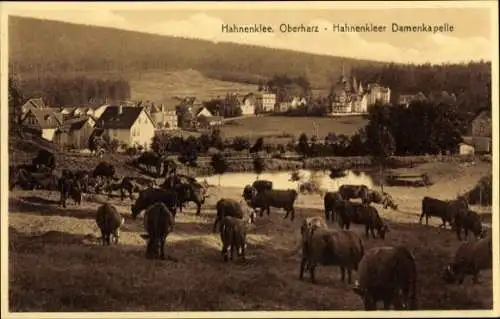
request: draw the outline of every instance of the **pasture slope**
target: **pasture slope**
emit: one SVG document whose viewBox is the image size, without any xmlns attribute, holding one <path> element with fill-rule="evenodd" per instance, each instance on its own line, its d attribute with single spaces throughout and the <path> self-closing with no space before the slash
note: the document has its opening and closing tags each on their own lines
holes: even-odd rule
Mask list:
<svg viewBox="0 0 500 319">
<path fill-rule="evenodd" d="M 368 124 L 368 120 L 359 116 L 345 117 L 303 117 L 281 116 L 265 116 L 261 117 L 252 117 L 233 120 L 228 120 L 220 130 L 224 138 L 233 138 L 237 136 L 242 136 L 249 137 L 253 140 L 259 137 L 271 137 L 283 143 L 285 139 L 289 141 L 292 135 L 298 139 L 303 132 L 310 138 L 315 134 L 315 125 L 317 125 L 317 134 L 319 139 L 324 139 L 330 132 L 334 132 L 338 135 L 342 134 L 350 136 Z"/>
<path fill-rule="evenodd" d="M 192 69 L 180 71 L 152 71 L 127 73 L 126 77 L 129 81 L 131 88 L 131 98 L 134 100 L 151 100 L 156 103 L 164 103 L 170 109 L 174 110 L 177 102 L 169 100 L 177 96 L 179 97 L 194 96 L 200 101 L 216 98 L 219 96 L 222 98 L 229 92 L 237 93 L 243 95 L 257 91 L 257 86 L 243 83 L 230 82 L 218 80 L 206 77 L 198 71 Z"/>
<path fill-rule="evenodd" d="M 92 195 L 85 199 L 81 207 L 70 206 L 64 210 L 57 207 L 58 194 L 54 192 L 13 190 L 10 194 L 9 209 L 9 311 L 211 311 L 236 310 L 361 310 L 363 306 L 359 297 L 352 292 L 349 285 L 341 283 L 338 268 L 317 267 L 317 285 L 311 284 L 307 273 L 303 282 L 298 279 L 300 254 L 291 254 L 299 239 L 299 229 L 302 218 L 317 215 L 323 215 L 322 200 L 318 195 L 300 195 L 297 204 L 297 217 L 295 221 L 283 220 L 283 213 L 272 209 L 271 216 L 259 218 L 249 235 L 248 258 L 247 262 L 222 263 L 219 236 L 211 233 L 216 201 L 222 197 L 240 198 L 241 188 L 215 188 L 198 218 L 192 205 L 177 217 L 174 233 L 169 236 L 166 246 L 167 252 L 179 261 L 153 261 L 145 259 L 145 244 L 139 233 L 143 231 L 142 219 L 130 220 L 130 199 L 109 198 Z M 419 305 L 422 310 L 453 309 L 492 309 L 492 271 L 482 272 L 479 285 L 472 285 L 469 277 L 463 286 L 446 286 L 441 279 L 442 271 L 459 244 L 454 232 L 437 229 L 438 220 L 432 219 L 430 226 L 418 225 L 421 198 L 426 194 L 445 199 L 454 197 L 457 191 L 473 186 L 481 176 L 491 173 L 491 163 L 477 162 L 469 166 L 441 163 L 426 164 L 419 167 L 435 177 L 436 184 L 428 188 L 412 188 L 386 187 L 400 205 L 400 212 L 395 212 L 378 207 L 381 215 L 389 223 L 390 231 L 385 240 L 375 239 L 364 240 L 366 247 L 385 245 L 406 245 L 416 257 L 418 270 Z M 102 201 L 108 201 L 117 206 L 126 219 L 119 246 L 102 247 L 97 242 L 98 233 L 94 218 L 96 209 Z M 491 216 L 491 209 L 482 209 L 482 214 Z M 354 230 L 361 233 L 362 227 L 354 226 Z"/>
</svg>

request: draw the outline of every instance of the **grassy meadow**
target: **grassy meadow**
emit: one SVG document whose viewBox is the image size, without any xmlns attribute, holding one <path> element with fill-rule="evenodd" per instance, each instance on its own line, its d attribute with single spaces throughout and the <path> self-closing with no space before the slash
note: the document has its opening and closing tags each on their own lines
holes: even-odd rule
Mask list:
<svg viewBox="0 0 500 319">
<path fill-rule="evenodd" d="M 315 134 L 315 123 L 317 126 L 317 137 L 321 139 L 325 137 L 331 132 L 335 132 L 337 135 L 344 134 L 348 136 L 353 135 L 359 129 L 365 126 L 369 122 L 360 116 L 344 117 L 301 117 L 279 116 L 263 116 L 261 117 L 254 117 L 231 120 L 229 120 L 222 126 L 221 131 L 224 138 L 233 138 L 237 136 L 245 136 L 251 139 L 255 139 L 259 137 L 271 137 L 277 140 L 289 140 L 293 134 L 297 139 L 303 132 L 309 137 Z"/>
<path fill-rule="evenodd" d="M 341 282 L 338 268 L 319 266 L 317 270 L 318 285 L 312 285 L 306 272 L 304 282 L 298 279 L 300 253 L 293 253 L 298 241 L 301 220 L 307 216 L 323 216 L 322 199 L 319 195 L 300 195 L 296 203 L 296 220 L 283 220 L 284 213 L 272 208 L 271 217 L 258 218 L 254 227 L 249 230 L 247 260 L 224 263 L 220 254 L 220 236 L 211 233 L 216 201 L 223 197 L 240 198 L 241 188 L 214 187 L 200 217 L 195 215 L 195 209 L 193 205 L 177 216 L 174 232 L 167 239 L 166 252 L 178 261 L 154 261 L 145 259 L 145 242 L 139 235 L 143 230 L 141 217 L 134 221 L 130 217 L 130 200 L 94 195 L 87 196 L 80 208 L 70 204 L 67 209 L 58 208 L 56 192 L 15 190 L 10 193 L 9 208 L 9 311 L 208 311 L 243 310 L 362 310 L 363 306 L 360 298 L 353 293 L 349 285 Z M 427 188 L 384 187 L 399 204 L 399 211 L 386 210 L 377 205 L 380 215 L 389 223 L 390 231 L 385 239 L 363 239 L 367 248 L 383 245 L 407 245 L 417 260 L 419 308 L 423 310 L 450 309 L 492 309 L 492 271 L 484 271 L 480 277 L 481 284 L 473 285 L 469 277 L 463 286 L 445 285 L 441 279 L 442 271 L 459 245 L 456 235 L 449 230 L 438 229 L 439 220 L 431 219 L 429 226 L 417 224 L 422 196 L 429 195 L 444 199 L 453 198 L 457 192 L 473 186 L 480 177 L 491 173 L 491 164 L 478 161 L 473 164 L 428 163 L 417 167 L 433 176 L 435 184 Z M 119 245 L 104 247 L 98 244 L 98 230 L 94 218 L 99 203 L 107 201 L 115 205 L 126 218 Z M 491 221 L 491 207 L 474 207 L 486 221 Z M 362 234 L 364 229 L 355 225 L 353 230 Z"/>
</svg>

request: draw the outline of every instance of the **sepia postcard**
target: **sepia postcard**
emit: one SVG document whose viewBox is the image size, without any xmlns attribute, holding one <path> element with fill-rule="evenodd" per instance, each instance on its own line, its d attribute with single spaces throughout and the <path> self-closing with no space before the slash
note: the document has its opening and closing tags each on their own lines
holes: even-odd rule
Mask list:
<svg viewBox="0 0 500 319">
<path fill-rule="evenodd" d="M 1 41 L 1 318 L 138 318 L 419 317 L 496 317 L 500 316 L 498 162 L 498 130 L 499 106 L 498 1 L 194 2 L 5 2 L 0 3 Z"/>
</svg>

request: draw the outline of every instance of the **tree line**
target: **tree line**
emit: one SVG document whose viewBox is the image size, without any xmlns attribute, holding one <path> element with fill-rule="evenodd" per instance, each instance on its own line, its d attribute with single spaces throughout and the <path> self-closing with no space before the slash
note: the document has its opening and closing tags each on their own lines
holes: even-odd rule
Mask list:
<svg viewBox="0 0 500 319">
<path fill-rule="evenodd" d="M 131 94 L 131 88 L 127 80 L 121 79 L 100 79 L 88 78 L 83 76 L 71 77 L 65 77 L 63 78 L 50 76 L 46 77 L 20 79 L 18 86 L 24 97 L 40 97 L 44 100 L 45 104 L 53 107 L 76 106 L 83 106 L 92 103 L 104 103 L 108 100 L 126 100 L 130 98 Z"/>
</svg>

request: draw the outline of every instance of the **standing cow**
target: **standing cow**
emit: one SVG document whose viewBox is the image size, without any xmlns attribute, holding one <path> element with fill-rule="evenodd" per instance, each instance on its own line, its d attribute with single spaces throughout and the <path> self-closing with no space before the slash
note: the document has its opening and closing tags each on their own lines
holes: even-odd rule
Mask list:
<svg viewBox="0 0 500 319">
<path fill-rule="evenodd" d="M 344 184 L 339 187 L 338 191 L 344 200 L 348 200 L 352 199 L 361 198 L 363 193 L 368 191 L 369 190 L 367 186 L 365 185 L 350 185 Z"/>
<path fill-rule="evenodd" d="M 146 210 L 144 217 L 144 225 L 146 234 L 141 234 L 140 236 L 147 241 L 146 257 L 149 259 L 156 258 L 165 259 L 164 246 L 168 234 L 172 232 L 175 224 L 174 217 L 169 208 L 163 202 L 157 202 Z"/>
<path fill-rule="evenodd" d="M 374 239 L 375 237 L 374 230 L 376 230 L 380 238 L 384 239 L 386 234 L 390 230 L 380 217 L 375 207 L 358 203 L 346 201 L 342 201 L 342 203 L 338 205 L 338 212 L 339 218 L 338 222 L 341 229 L 349 229 L 351 223 L 363 225 L 365 226 L 365 236 L 368 238 L 370 231 Z"/>
<path fill-rule="evenodd" d="M 101 231 L 101 236 L 103 245 L 111 245 L 111 237 L 113 237 L 114 244 L 118 244 L 119 240 L 119 229 L 124 223 L 124 219 L 113 205 L 106 203 L 98 207 L 96 215 L 96 222 L 98 226 Z"/>
<path fill-rule="evenodd" d="M 453 229 L 454 225 L 455 216 L 462 213 L 464 211 L 468 210 L 468 205 L 466 200 L 462 197 L 458 197 L 456 200 L 446 201 L 441 200 L 425 196 L 422 200 L 422 212 L 420 216 L 419 223 L 423 223 L 421 222 L 425 215 L 426 221 L 426 225 L 428 225 L 428 219 L 432 216 L 441 218 L 442 222 L 439 226 L 441 228 L 445 227 L 447 222 Z"/>
<path fill-rule="evenodd" d="M 458 213 L 455 218 L 455 226 L 458 239 L 462 241 L 461 235 L 463 229 L 467 240 L 469 231 L 473 233 L 476 239 L 485 237 L 486 233 L 486 229 L 482 225 L 480 216 L 475 212 L 471 210 L 466 210 L 468 211 Z"/>
<path fill-rule="evenodd" d="M 355 284 L 353 291 L 361 297 L 364 304 L 365 310 L 376 310 L 376 305 L 378 301 L 383 301 L 385 310 L 388 310 L 392 304 L 395 309 L 406 309 L 415 310 L 417 301 L 417 293 L 416 289 L 417 275 L 416 263 L 414 258 L 407 248 L 401 246 L 397 247 L 385 246 L 387 247 L 376 247 L 369 250 L 365 253 L 359 264 L 358 269 L 359 280 Z"/>
<path fill-rule="evenodd" d="M 294 219 L 295 215 L 294 203 L 298 196 L 297 190 L 290 189 L 288 190 L 274 190 L 266 191 L 261 193 L 257 193 L 253 199 L 251 200 L 249 205 L 254 209 L 260 209 L 260 216 L 263 216 L 264 211 L 267 211 L 267 214 L 270 215 L 270 207 L 278 208 L 282 208 L 286 211 L 285 220 L 291 213 L 291 221 L 295 220 Z"/>
<path fill-rule="evenodd" d="M 213 226 L 213 232 L 216 232 L 217 225 L 224 217 L 228 216 L 240 219 L 253 223 L 255 220 L 255 211 L 243 202 L 239 202 L 233 199 L 225 198 L 221 198 L 216 204 L 216 217 Z"/>
<path fill-rule="evenodd" d="M 176 213 L 176 209 L 178 206 L 178 201 L 177 194 L 172 190 L 167 190 L 159 188 L 149 188 L 139 192 L 139 195 L 135 202 L 131 207 L 131 213 L 133 220 L 139 215 L 141 211 L 146 209 L 150 206 L 159 202 L 163 203 L 168 209 L 175 218 Z"/>
<path fill-rule="evenodd" d="M 224 216 L 221 221 L 220 231 L 220 235 L 222 246 L 221 254 L 226 262 L 228 261 L 228 249 L 230 249 L 230 259 L 233 260 L 235 252 L 239 256 L 245 261 L 246 239 L 246 229 L 248 222 L 242 219 L 230 216 Z"/>
<path fill-rule="evenodd" d="M 331 229 L 324 227 L 317 227 L 311 234 L 303 246 L 302 257 L 300 267 L 299 279 L 303 280 L 303 273 L 307 265 L 310 275 L 311 283 L 316 283 L 315 276 L 315 269 L 318 264 L 325 266 L 339 266 L 341 271 L 341 280 L 345 282 L 345 275 L 346 269 L 348 274 L 348 283 L 352 282 L 351 274 L 353 270 L 357 270 L 359 262 L 364 254 L 364 247 L 360 237 L 353 232 L 348 230 L 341 230 Z"/>
<path fill-rule="evenodd" d="M 339 192 L 327 192 L 324 196 L 324 208 L 325 220 L 329 220 L 330 218 L 333 223 L 335 220 L 336 210 L 342 203 L 343 199 Z"/>
</svg>

